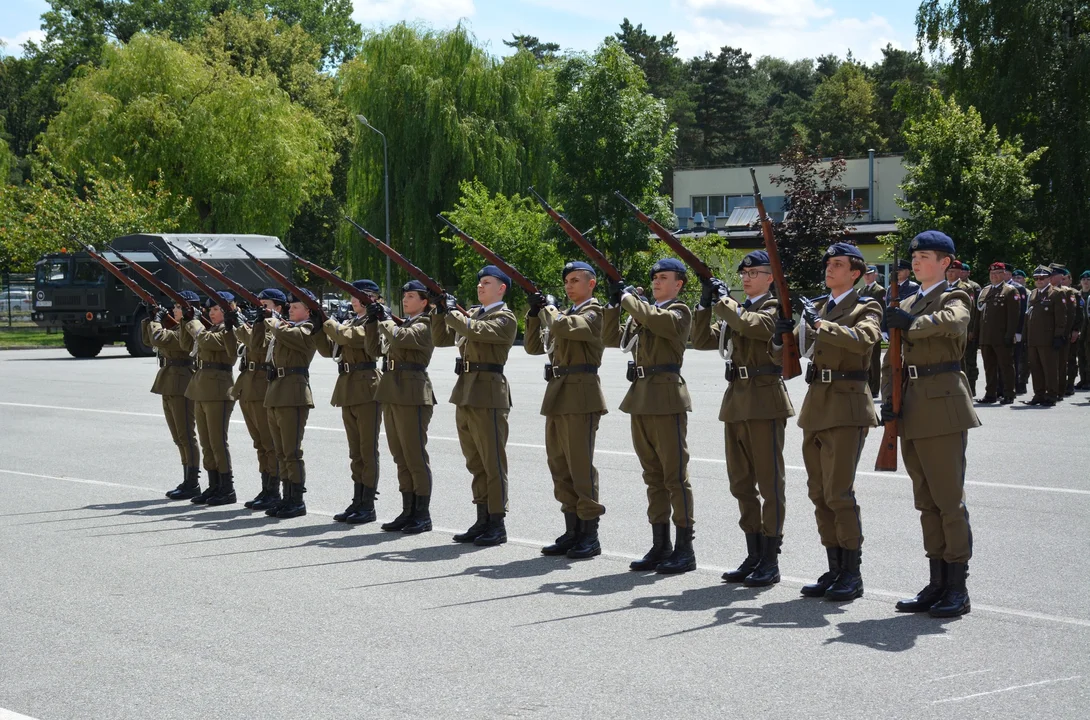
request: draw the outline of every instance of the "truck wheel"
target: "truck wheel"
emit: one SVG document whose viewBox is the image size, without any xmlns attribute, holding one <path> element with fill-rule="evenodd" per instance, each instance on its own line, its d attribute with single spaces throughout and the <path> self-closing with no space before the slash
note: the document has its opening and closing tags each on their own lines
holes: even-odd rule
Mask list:
<svg viewBox="0 0 1090 720">
<path fill-rule="evenodd" d="M 68 352 L 75 358 L 92 358 L 97 356 L 100 352 L 103 346 L 102 342 L 94 338 L 78 335 L 65 331 L 63 334 L 64 345 Z"/>
<path fill-rule="evenodd" d="M 145 344 L 142 335 L 141 329 L 143 321 L 146 317 L 146 312 L 140 311 L 135 315 L 132 326 L 127 334 L 125 342 L 126 348 L 129 354 L 134 357 L 146 357 L 154 355 L 153 348 Z"/>
</svg>

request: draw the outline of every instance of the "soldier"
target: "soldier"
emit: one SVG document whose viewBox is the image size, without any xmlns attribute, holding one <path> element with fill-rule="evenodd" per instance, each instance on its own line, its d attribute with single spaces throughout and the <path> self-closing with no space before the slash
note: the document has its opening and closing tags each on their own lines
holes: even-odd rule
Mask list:
<svg viewBox="0 0 1090 720">
<path fill-rule="evenodd" d="M 820 539 L 827 552 L 829 571 L 821 575 L 816 583 L 802 587 L 802 595 L 848 602 L 863 595 L 860 565 L 863 538 L 860 509 L 854 494 L 854 477 L 868 431 L 879 424 L 866 382 L 871 352 L 881 336 L 882 307 L 875 299 L 860 297 L 853 288 L 865 269 L 863 257 L 857 246 L 842 242 L 830 246 L 823 257 L 828 298 L 819 312 L 808 309 L 797 331 L 800 350 L 812 359 L 805 376 L 809 386 L 797 423 L 804 431 L 803 456 L 808 478 L 808 494 L 814 505 Z M 793 330 L 793 319 L 779 319 L 773 339 L 774 358 L 782 358 L 783 334 Z"/>
<path fill-rule="evenodd" d="M 898 295 L 899 299 L 903 300 L 918 291 L 919 285 L 911 279 L 911 263 L 907 260 L 902 258 L 898 260 L 897 269 L 897 282 L 899 286 Z"/>
<path fill-rule="evenodd" d="M 1065 376 L 1066 380 L 1066 395 L 1073 395 L 1075 390 L 1075 380 L 1078 373 L 1078 355 L 1085 336 L 1085 328 L 1087 317 L 1087 310 L 1084 297 L 1080 289 L 1074 287 L 1071 272 L 1065 266 L 1064 271 L 1063 286 L 1070 295 L 1074 305 L 1077 309 L 1072 331 L 1072 344 L 1068 349 L 1068 359 Z"/>
<path fill-rule="evenodd" d="M 196 419 L 193 401 L 185 396 L 194 372 L 194 363 L 190 355 L 194 340 L 183 326 L 182 308 L 173 304 L 169 310 L 158 310 L 153 319 L 143 321 L 142 331 L 145 344 L 155 348 L 159 369 L 150 392 L 161 395 L 164 414 L 174 443 L 179 451 L 183 468 L 183 481 L 174 489 L 167 492 L 166 497 L 175 500 L 190 499 L 200 494 L 199 476 L 200 458 L 196 434 Z M 167 329 L 162 325 L 168 311 L 177 323 L 175 328 Z M 195 304 L 199 303 L 199 297 L 191 291 L 181 291 L 182 297 Z"/>
<path fill-rule="evenodd" d="M 1016 396 L 1027 393 L 1028 369 L 1028 353 L 1026 344 L 1025 329 L 1026 314 L 1028 303 L 1029 292 L 1025 286 L 1026 277 L 1025 272 L 1008 264 L 1007 269 L 1011 276 L 1010 283 L 1018 292 L 1020 307 L 1019 321 L 1014 351 Z"/>
<path fill-rule="evenodd" d="M 691 409 L 691 401 L 685 382 L 680 373 L 692 322 L 691 310 L 678 297 L 687 279 L 686 267 L 677 259 L 668 258 L 657 261 L 651 269 L 653 304 L 641 298 L 634 287 L 615 281 L 610 288 L 610 303 L 605 310 L 603 340 L 606 346 L 619 346 L 632 354 L 634 359 L 628 365 L 629 389 L 620 406 L 621 411 L 630 414 L 633 445 L 641 464 L 648 497 L 648 516 L 653 530 L 653 546 L 642 559 L 630 563 L 630 570 L 637 571 L 653 570 L 663 574 L 684 573 L 695 569 L 696 561 L 693 546 L 693 497 L 688 475 L 687 414 Z M 671 513 L 677 536 L 676 546 L 671 543 L 669 525 Z M 629 313 L 629 320 L 622 330 L 620 315 L 622 309 Z"/>
<path fill-rule="evenodd" d="M 393 520 L 380 526 L 385 531 L 399 531 L 406 534 L 416 534 L 433 530 L 429 504 L 432 493 L 432 475 L 427 447 L 427 434 L 436 399 L 427 371 L 434 350 L 426 286 L 416 280 L 412 280 L 402 286 L 402 307 L 406 316 L 399 324 L 391 318 L 388 309 L 377 301 L 367 307 L 369 322 L 366 326 L 369 353 L 377 358 L 385 345 L 384 370 L 374 399 L 382 405 L 388 444 L 397 468 L 398 484 L 402 499 L 402 512 Z"/>
<path fill-rule="evenodd" d="M 864 285 L 859 291 L 860 296 L 870 297 L 884 304 L 886 295 L 886 288 L 877 282 L 877 268 L 873 265 L 867 265 L 867 269 L 864 275 Z M 881 377 L 880 379 L 882 357 L 881 350 L 881 341 L 875 345 L 871 358 L 868 383 L 872 398 L 876 398 L 879 396 Z"/>
<path fill-rule="evenodd" d="M 747 555 L 738 568 L 722 575 L 727 582 L 741 582 L 750 587 L 767 586 L 780 581 L 778 555 L 782 541 L 785 512 L 785 473 L 783 451 L 786 420 L 795 413 L 782 378 L 782 368 L 773 361 L 769 347 L 779 310 L 779 302 L 772 293 L 773 278 L 768 253 L 760 250 L 747 254 L 738 267 L 747 300 L 740 304 L 730 297 L 725 285 L 717 280 L 703 282 L 703 294 L 695 311 L 692 335 L 693 348 L 700 350 L 721 349 L 726 362 L 727 385 L 719 416 L 724 425 L 727 471 L 731 493 L 738 502 L 740 514 L 739 524 L 746 537 Z"/>
<path fill-rule="evenodd" d="M 1082 297 L 1077 290 L 1065 284 L 1065 279 L 1069 274 L 1065 267 L 1058 263 L 1053 263 L 1048 266 L 1050 270 L 1050 282 L 1059 293 L 1065 305 L 1065 342 L 1059 350 L 1057 375 L 1060 391 L 1057 401 L 1062 401 L 1063 397 L 1074 394 L 1073 382 L 1068 383 L 1068 362 L 1072 347 L 1077 340 L 1082 310 L 1079 306 Z"/>
<path fill-rule="evenodd" d="M 1006 266 L 1003 262 L 994 262 L 989 269 L 991 284 L 984 288 L 977 299 L 976 306 L 979 316 L 979 336 L 986 377 L 985 395 L 979 402 L 986 404 L 998 402 L 1005 405 L 1013 403 L 1015 396 L 1015 381 L 1013 349 L 1018 337 L 1020 310 L 1018 294 L 1014 287 L 1005 282 Z"/>
<path fill-rule="evenodd" d="M 253 324 L 242 322 L 233 332 L 241 347 L 239 371 L 233 390 L 233 397 L 239 404 L 257 456 L 263 488 L 255 498 L 244 503 L 246 507 L 257 510 L 264 510 L 280 503 L 280 482 L 277 472 L 276 452 L 264 402 L 268 384 L 268 371 L 272 366 L 265 362 L 268 346 L 268 337 L 264 319 L 274 313 L 283 314 L 287 298 L 280 289 L 270 288 L 261 291 L 257 298 L 262 302 Z"/>
<path fill-rule="evenodd" d="M 1028 405 L 1054 406 L 1060 397 L 1058 356 L 1061 348 L 1066 344 L 1067 305 L 1060 293 L 1050 282 L 1051 270 L 1043 265 L 1037 267 L 1033 274 L 1036 288 L 1029 296 L 1025 328 L 1034 393 L 1031 399 L 1023 402 Z"/>
<path fill-rule="evenodd" d="M 1090 318 L 1085 318 L 1077 346 L 1079 383 L 1074 388 L 1081 390 L 1090 390 L 1090 346 L 1088 346 L 1088 327 L 1090 327 Z M 1090 309 L 1090 274 L 1090 270 L 1085 270 L 1080 277 L 1080 294 L 1084 308 Z"/>
<path fill-rule="evenodd" d="M 510 278 L 495 265 L 487 265 L 478 272 L 477 296 L 480 304 L 465 313 L 458 309 L 456 298 L 448 293 L 438 297 L 435 309 L 436 316 L 431 327 L 434 344 L 439 347 L 461 346 L 454 370 L 458 377 L 449 401 L 456 406 L 456 424 L 461 448 L 472 477 L 472 497 L 477 509 L 477 520 L 465 532 L 454 536 L 453 541 L 481 546 L 497 546 L 507 541 L 504 517 L 508 509 L 508 484 L 506 446 L 509 431 L 508 418 L 511 401 L 509 386 L 503 370 L 517 334 L 517 319 L 502 299 L 510 286 Z"/>
<path fill-rule="evenodd" d="M 288 318 L 270 317 L 264 321 L 270 335 L 266 359 L 274 367 L 269 372 L 269 382 L 265 402 L 278 462 L 278 474 L 283 484 L 282 500 L 275 506 L 265 510 L 266 515 L 284 519 L 306 515 L 306 507 L 304 499 L 306 474 L 301 445 L 309 412 L 314 406 L 309 380 L 309 367 L 316 351 L 315 321 L 324 322 L 324 315 L 310 310 L 301 298 L 288 295 Z M 307 289 L 300 288 L 313 301 L 317 300 Z"/>
<path fill-rule="evenodd" d="M 378 370 L 376 346 L 372 347 L 367 338 L 367 326 L 370 322 L 366 309 L 374 305 L 380 305 L 379 286 L 370 279 L 361 279 L 352 283 L 355 288 L 367 294 L 372 301 L 366 308 L 358 298 L 352 296 L 351 305 L 356 317 L 344 323 L 327 317 L 321 326 L 329 342 L 317 342 L 317 351 L 323 355 L 336 358 L 338 376 L 330 403 L 335 407 L 339 407 L 348 442 L 351 476 L 354 490 L 352 502 L 340 513 L 333 516 L 334 521 L 352 524 L 364 524 L 376 521 L 375 501 L 379 476 L 379 436 L 382 424 L 382 407 L 376 396 L 381 382 L 381 374 Z"/>
<path fill-rule="evenodd" d="M 980 426 L 960 363 L 971 314 L 972 301 L 967 292 L 944 281 L 944 270 L 956 253 L 952 239 L 939 231 L 926 231 L 916 236 L 910 244 L 914 273 L 923 288 L 897 308 L 886 308 L 886 326 L 903 331 L 902 355 L 906 374 L 899 426 L 905 467 L 912 480 L 915 506 L 920 513 L 925 551 L 930 565 L 930 581 L 914 598 L 898 601 L 896 609 L 903 612 L 928 612 L 934 617 L 954 617 L 970 612 L 971 606 L 965 583 L 972 551 L 972 536 L 964 490 L 967 430 Z M 990 327 L 993 303 L 1006 323 L 1011 295 L 996 303 L 1002 287 L 1002 263 L 990 266 L 992 284 L 982 292 L 981 302 L 985 304 L 982 336 L 985 348 L 993 345 Z M 883 422 L 894 420 L 891 398 L 893 376 L 888 356 L 883 366 Z M 1013 333 L 1004 325 L 1002 333 Z"/>
<path fill-rule="evenodd" d="M 586 262 L 576 261 L 565 264 L 562 274 L 565 291 L 572 305 L 566 312 L 560 312 L 553 297 L 540 294 L 531 294 L 523 344 L 530 355 L 548 354 L 549 362 L 545 366 L 546 389 L 540 413 L 546 417 L 545 440 L 548 464 L 553 480 L 554 493 L 565 519 L 565 532 L 551 545 L 541 548 L 544 555 L 564 555 L 575 560 L 600 555 L 599 518 L 606 511 L 599 499 L 599 476 L 593 462 L 596 435 L 600 419 L 607 411 L 598 374 L 604 349 L 602 338 L 602 308 L 592 294 L 597 282 L 593 267 Z"/>
<path fill-rule="evenodd" d="M 217 506 L 237 502 L 233 481 L 233 475 L 228 439 L 229 420 L 234 408 L 232 372 L 237 355 L 237 342 L 233 330 L 238 321 L 232 293 L 220 291 L 217 300 L 207 299 L 206 304 L 211 325 L 207 328 L 193 316 L 194 310 L 192 305 L 183 316 L 186 322 L 185 328 L 194 340 L 192 355 L 197 359 L 197 371 L 189 383 L 185 397 L 193 401 L 197 428 L 209 485 L 206 490 L 190 499 L 191 503 Z M 228 307 L 226 312 L 217 301 Z"/>
<path fill-rule="evenodd" d="M 954 259 L 945 274 L 949 286 L 961 289 L 968 293 L 973 301 L 964 355 L 962 362 L 963 369 L 970 384 L 971 393 L 975 398 L 979 367 L 977 361 L 977 356 L 979 344 L 979 312 L 976 305 L 979 288 L 975 283 L 968 279 L 967 263 Z"/>
</svg>

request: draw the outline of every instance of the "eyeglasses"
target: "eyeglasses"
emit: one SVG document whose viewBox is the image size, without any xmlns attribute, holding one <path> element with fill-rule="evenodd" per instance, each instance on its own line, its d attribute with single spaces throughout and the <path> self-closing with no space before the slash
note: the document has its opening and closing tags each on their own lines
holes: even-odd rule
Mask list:
<svg viewBox="0 0 1090 720">
<path fill-rule="evenodd" d="M 761 274 L 771 274 L 771 271 L 755 270 L 751 270 L 741 271 L 740 275 L 744 277 L 749 277 L 750 279 L 754 279 L 758 278 Z"/>
</svg>

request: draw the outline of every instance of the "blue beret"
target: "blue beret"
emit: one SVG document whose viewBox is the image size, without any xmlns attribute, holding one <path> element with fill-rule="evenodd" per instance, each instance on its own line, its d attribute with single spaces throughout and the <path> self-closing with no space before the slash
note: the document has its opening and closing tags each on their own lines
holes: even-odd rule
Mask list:
<svg viewBox="0 0 1090 720">
<path fill-rule="evenodd" d="M 494 265 L 487 265 L 480 270 L 477 276 L 479 280 L 486 276 L 490 276 L 495 278 L 510 288 L 511 284 L 511 280 L 504 272 Z"/>
<path fill-rule="evenodd" d="M 306 297 L 315 302 L 318 301 L 316 297 L 312 292 L 305 288 L 299 288 Z M 294 303 L 295 302 L 303 302 L 293 294 L 288 296 L 288 302 Z"/>
<path fill-rule="evenodd" d="M 380 289 L 377 283 L 369 279 L 361 279 L 353 282 L 352 284 L 356 289 L 364 292 L 379 293 Z"/>
<path fill-rule="evenodd" d="M 869 273 L 876 273 L 878 268 L 874 265 L 867 265 L 866 268 L 866 272 Z"/>
<path fill-rule="evenodd" d="M 742 260 L 737 269 L 740 272 L 747 268 L 768 265 L 770 264 L 770 259 L 766 251 L 762 250 L 759 250 L 748 253 Z"/>
<path fill-rule="evenodd" d="M 179 294 L 183 299 L 191 303 L 200 303 L 200 299 L 196 292 L 186 290 L 182 290 Z"/>
<path fill-rule="evenodd" d="M 844 242 L 839 242 L 829 246 L 821 262 L 826 263 L 830 258 L 837 257 L 842 257 L 855 258 L 863 262 L 864 258 L 858 247 L 852 244 Z"/>
<path fill-rule="evenodd" d="M 419 280 L 411 279 L 401 287 L 402 292 L 410 292 L 427 293 L 427 287 Z"/>
<path fill-rule="evenodd" d="M 672 258 L 663 258 L 658 261 L 651 267 L 650 274 L 651 277 L 660 272 L 667 272 L 671 271 L 682 277 L 687 277 L 687 271 L 685 265 L 679 260 Z"/>
<path fill-rule="evenodd" d="M 594 268 L 588 263 L 581 261 L 574 261 L 566 264 L 565 265 L 562 272 L 562 279 L 566 279 L 568 274 L 574 271 L 580 270 L 589 272 L 596 275 Z"/>
<path fill-rule="evenodd" d="M 265 288 L 257 296 L 259 300 L 270 300 L 282 305 L 287 303 L 287 298 L 284 292 L 277 288 Z"/>
<path fill-rule="evenodd" d="M 945 234 L 936 230 L 927 230 L 917 235 L 910 243 L 910 251 L 925 250 L 944 252 L 952 255 L 956 252 L 953 240 Z M 969 265 L 963 263 L 963 269 L 968 270 L 970 269 Z"/>
<path fill-rule="evenodd" d="M 219 300 L 227 303 L 234 302 L 235 297 L 232 293 L 225 291 L 218 291 L 216 294 Z M 211 298 L 210 298 L 205 302 L 208 307 L 219 304 Z"/>
</svg>

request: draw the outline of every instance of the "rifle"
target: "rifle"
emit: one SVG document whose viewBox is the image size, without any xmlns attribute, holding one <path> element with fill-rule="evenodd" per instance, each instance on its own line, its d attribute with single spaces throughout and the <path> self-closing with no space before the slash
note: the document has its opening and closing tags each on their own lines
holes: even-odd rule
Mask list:
<svg viewBox="0 0 1090 720">
<path fill-rule="evenodd" d="M 685 264 L 690 266 L 702 281 L 712 279 L 714 275 L 709 267 L 687 248 L 667 229 L 644 213 L 617 190 L 613 194 L 624 203 L 634 215 L 675 252 Z"/>
<path fill-rule="evenodd" d="M 572 240 L 598 267 L 602 269 L 610 280 L 616 282 L 622 281 L 622 275 L 609 261 L 602 252 L 593 245 L 565 218 L 561 215 L 531 186 L 527 189 L 545 210 L 562 228 Z"/>
<path fill-rule="evenodd" d="M 111 245 L 106 246 L 123 262 L 127 264 L 140 275 L 157 289 L 185 311 L 192 309 L 192 304 L 167 284 L 159 279 L 152 273 L 137 263 L 129 259 Z M 194 316 L 206 327 L 210 327 L 211 323 L 207 320 L 198 307 L 194 312 Z"/>
<path fill-rule="evenodd" d="M 271 266 L 255 256 L 238 243 L 237 247 L 252 260 L 269 276 L 295 297 L 297 301 L 302 303 L 310 310 L 324 316 L 326 311 L 317 301 L 313 300 L 288 278 Z"/>
<path fill-rule="evenodd" d="M 139 298 L 142 302 L 150 307 L 155 307 L 160 305 L 153 296 L 132 279 L 98 253 L 90 246 L 76 238 L 72 238 L 82 246 L 86 252 Z M 168 315 L 165 319 L 164 325 L 168 328 L 172 328 L 177 324 L 173 317 Z"/>
<path fill-rule="evenodd" d="M 529 294 L 535 294 L 540 293 L 536 285 L 515 268 L 481 243 L 464 232 L 440 214 L 436 216 L 474 250 L 489 262 L 497 267 L 507 275 L 525 291 Z"/>
<path fill-rule="evenodd" d="M 884 424 L 884 431 L 875 466 L 875 471 L 896 471 L 898 467 L 897 455 L 899 424 L 897 417 L 902 411 L 903 372 L 902 343 L 902 330 L 889 328 L 889 347 L 887 352 L 892 370 L 891 405 L 895 417 Z M 890 307 L 899 308 L 899 288 L 895 278 L 889 285 L 887 299 Z M 892 267 L 897 268 L 897 250 L 895 247 Z"/>
<path fill-rule="evenodd" d="M 278 244 L 276 248 L 282 251 L 292 259 L 310 272 L 325 280 L 335 287 L 355 298 L 365 307 L 375 302 L 365 291 L 360 290 L 338 276 L 333 272 L 313 263 L 290 251 Z M 391 314 L 391 319 L 400 324 L 402 319 Z"/>
<path fill-rule="evenodd" d="M 255 308 L 261 308 L 261 302 L 259 298 L 246 288 L 206 262 L 188 253 L 169 241 L 167 244 L 177 250 L 180 254 L 191 262 L 197 265 L 207 273 L 222 283 L 236 295 Z"/>
<path fill-rule="evenodd" d="M 210 287 L 193 272 L 174 259 L 158 251 L 153 248 L 152 251 L 161 261 L 169 265 L 182 275 L 188 279 L 203 293 L 226 313 L 230 312 L 231 308 L 220 297 L 217 291 Z"/>
<path fill-rule="evenodd" d="M 791 318 L 793 314 L 790 299 L 789 290 L 773 232 L 772 223 L 766 212 L 756 176 L 755 169 L 750 169 L 754 191 L 753 195 L 759 216 L 765 248 L 769 258 L 777 293 L 779 297 L 781 315 L 785 318 Z M 782 377 L 787 380 L 802 374 L 801 366 L 800 351 L 793 335 L 784 334 L 783 339 Z"/>
</svg>

